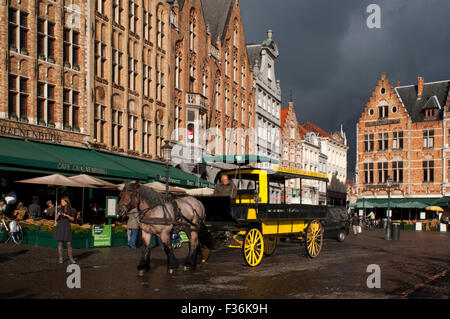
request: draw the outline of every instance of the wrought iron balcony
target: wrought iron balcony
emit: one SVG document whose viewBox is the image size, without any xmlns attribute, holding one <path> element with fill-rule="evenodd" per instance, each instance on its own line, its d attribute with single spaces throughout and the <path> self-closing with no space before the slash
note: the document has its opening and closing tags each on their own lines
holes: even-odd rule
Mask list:
<svg viewBox="0 0 450 319">
<path fill-rule="evenodd" d="M 187 93 L 186 96 L 186 106 L 194 107 L 198 108 L 201 112 L 207 112 L 209 107 L 208 105 L 207 98 L 200 94 L 196 93 Z"/>
</svg>

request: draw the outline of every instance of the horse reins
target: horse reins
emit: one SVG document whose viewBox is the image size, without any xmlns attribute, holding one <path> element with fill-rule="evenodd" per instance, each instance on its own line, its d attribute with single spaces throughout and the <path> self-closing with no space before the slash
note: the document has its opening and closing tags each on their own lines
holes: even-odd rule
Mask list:
<svg viewBox="0 0 450 319">
<path fill-rule="evenodd" d="M 134 197 L 138 197 L 138 203 L 137 207 L 139 216 L 139 222 L 144 224 L 151 225 L 151 224 L 156 225 L 168 225 L 185 226 L 189 226 L 183 223 L 176 222 L 178 220 L 183 219 L 191 226 L 197 228 L 199 227 L 186 218 L 181 212 L 175 200 L 170 200 L 167 197 L 167 201 L 152 208 L 147 208 L 143 210 L 139 210 L 139 205 L 141 201 L 141 197 L 137 189 L 132 194 Z M 144 218 L 145 214 L 149 211 L 161 205 L 165 212 L 170 215 L 166 206 L 167 203 L 171 203 L 174 210 L 174 214 L 175 222 L 172 222 L 170 220 L 163 218 Z M 190 205 L 194 212 L 197 217 L 198 215 L 197 211 Z M 124 206 L 129 210 L 129 205 Z"/>
</svg>

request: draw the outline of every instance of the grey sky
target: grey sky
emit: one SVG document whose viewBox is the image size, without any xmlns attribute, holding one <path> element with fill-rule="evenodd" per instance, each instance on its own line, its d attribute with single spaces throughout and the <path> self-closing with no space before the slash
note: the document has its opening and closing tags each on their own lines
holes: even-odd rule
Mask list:
<svg viewBox="0 0 450 319">
<path fill-rule="evenodd" d="M 393 86 L 399 80 L 402 85 L 416 84 L 418 76 L 423 76 L 426 82 L 450 79 L 450 0 L 369 0 L 240 0 L 247 43 L 258 43 L 265 39 L 267 30 L 272 29 L 281 54 L 276 66 L 277 77 L 281 80 L 281 85 L 283 92 L 283 107 L 287 106 L 290 90 L 292 89 L 299 122 L 304 123 L 308 121 L 315 123 L 327 131 L 339 130 L 341 122 L 349 139 L 349 172 L 353 172 L 356 158 L 356 124 L 382 72 L 386 72 Z M 368 29 L 366 21 L 370 14 L 366 12 L 368 6 L 373 3 L 381 7 L 381 29 Z"/>
</svg>

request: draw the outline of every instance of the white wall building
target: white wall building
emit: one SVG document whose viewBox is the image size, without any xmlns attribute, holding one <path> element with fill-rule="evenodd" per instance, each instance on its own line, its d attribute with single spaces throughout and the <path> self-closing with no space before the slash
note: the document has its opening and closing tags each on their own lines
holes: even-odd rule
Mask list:
<svg viewBox="0 0 450 319">
<path fill-rule="evenodd" d="M 279 52 L 276 44 L 272 38 L 272 31 L 269 29 L 267 39 L 260 44 L 255 44 L 247 45 L 249 60 L 252 69 L 254 73 L 254 80 L 256 89 L 255 98 L 255 132 L 256 136 L 255 139 L 256 143 L 255 150 L 258 155 L 266 156 L 272 159 L 280 160 L 281 156 L 281 140 L 280 136 L 281 118 L 281 94 L 280 81 L 276 79 L 275 66 L 276 60 L 279 56 Z M 269 168 L 269 162 L 257 165 L 261 168 Z"/>
<path fill-rule="evenodd" d="M 302 145 L 302 164 L 303 170 L 319 173 L 324 173 L 326 169 L 326 156 L 321 151 L 321 140 L 318 134 L 314 132 L 308 132 L 304 135 L 304 139 Z M 302 191 L 301 198 L 302 204 L 315 205 L 326 204 L 326 199 L 324 189 L 326 187 L 326 183 L 313 180 L 307 180 L 305 178 L 300 186 Z"/>
<path fill-rule="evenodd" d="M 344 206 L 346 202 L 346 192 L 347 170 L 347 155 L 349 147 L 348 146 L 347 138 L 342 126 L 340 131 L 330 134 L 329 134 L 313 124 L 307 122 L 303 127 L 308 130 L 316 132 L 320 140 L 321 151 L 327 158 L 326 170 L 324 171 L 328 176 L 329 181 L 327 191 L 327 203 L 330 205 L 340 205 Z"/>
</svg>

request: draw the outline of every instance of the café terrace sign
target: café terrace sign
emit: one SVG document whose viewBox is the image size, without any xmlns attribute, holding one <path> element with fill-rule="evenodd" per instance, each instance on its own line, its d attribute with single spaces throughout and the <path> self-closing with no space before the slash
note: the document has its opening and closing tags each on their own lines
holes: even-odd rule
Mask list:
<svg viewBox="0 0 450 319">
<path fill-rule="evenodd" d="M 11 136 L 23 138 L 31 140 L 35 140 L 47 142 L 60 144 L 62 143 L 62 139 L 61 135 L 50 129 L 45 128 L 32 125 L 24 123 L 16 122 L 4 121 L 0 121 L 0 135 L 7 136 Z"/>
</svg>

